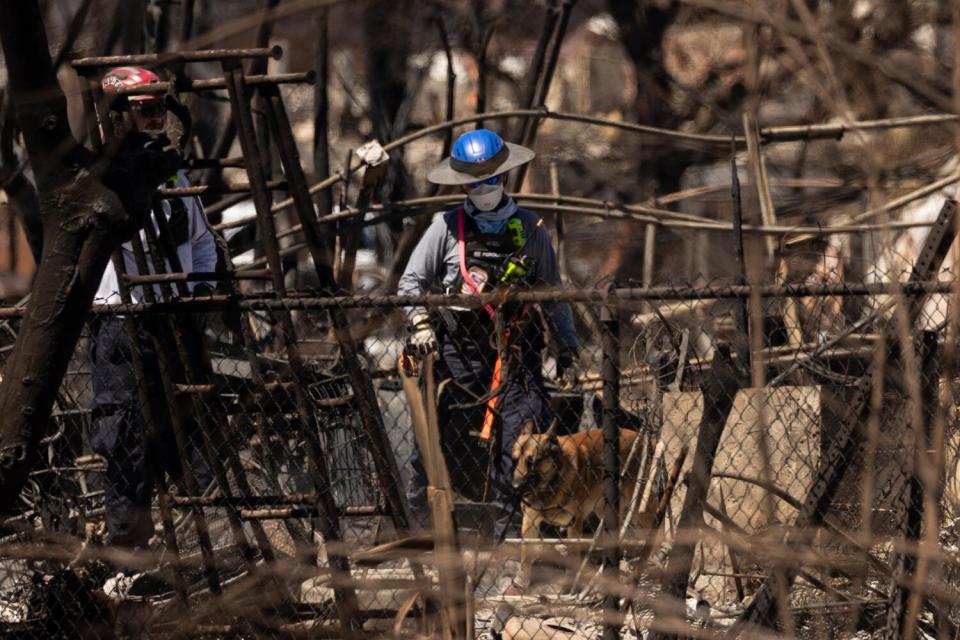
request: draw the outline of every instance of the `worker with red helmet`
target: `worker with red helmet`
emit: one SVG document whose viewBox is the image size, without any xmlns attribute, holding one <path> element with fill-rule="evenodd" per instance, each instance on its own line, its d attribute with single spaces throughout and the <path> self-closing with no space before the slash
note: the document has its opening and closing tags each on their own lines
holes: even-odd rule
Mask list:
<svg viewBox="0 0 960 640">
<path fill-rule="evenodd" d="M 137 130 L 143 132 L 163 132 L 166 124 L 166 111 L 163 94 L 155 93 L 138 94 L 126 95 L 126 101 Z M 102 91 L 106 94 L 117 94 L 122 89 L 141 87 L 160 83 L 160 78 L 153 72 L 142 67 L 126 66 L 112 69 L 105 74 L 101 82 Z"/>
<path fill-rule="evenodd" d="M 107 530 L 111 544 L 132 548 L 146 548 L 155 530 L 150 513 L 155 471 L 150 465 L 158 465 L 182 489 L 183 463 L 189 463 L 202 490 L 210 484 L 211 474 L 195 437 L 186 461 L 182 461 L 176 449 L 169 422 L 169 400 L 162 395 L 159 366 L 153 343 L 170 344 L 171 340 L 151 318 L 141 317 L 138 350 L 147 380 L 146 396 L 151 410 L 141 406 L 130 343 L 122 317 L 102 315 L 93 321 L 90 349 L 93 392 L 90 444 L 107 461 L 105 496 Z M 198 198 L 192 196 L 160 200 L 160 206 L 151 214 L 153 188 L 141 195 L 145 210 L 137 213 L 160 234 L 153 215 L 164 214 L 183 272 L 214 272 L 217 260 L 215 239 Z M 123 93 L 116 97 L 100 120 L 105 139 L 134 154 L 146 144 L 173 148 L 165 134 L 167 111 L 162 93 Z M 102 78 L 102 89 L 108 98 L 122 89 L 147 87 L 160 81 L 156 74 L 142 67 L 127 66 L 111 69 Z M 120 302 L 118 272 L 111 261 L 105 269 L 94 303 L 111 304 Z M 140 274 L 131 241 L 120 245 L 125 272 L 134 275 Z M 135 581 L 123 571 L 106 588 L 113 595 L 123 595 Z M 173 166 L 165 183 L 171 187 L 190 187 L 185 171 Z M 194 296 L 213 292 L 208 282 L 189 283 Z M 146 417 L 154 416 L 156 440 L 148 447 Z M 137 232 L 146 251 L 150 274 L 153 270 L 145 231 Z M 130 289 L 133 302 L 143 301 L 143 286 Z M 131 166 L 130 181 L 135 181 L 139 167 Z M 174 271 L 168 260 L 165 270 Z M 160 300 L 160 287 L 153 285 Z"/>
</svg>

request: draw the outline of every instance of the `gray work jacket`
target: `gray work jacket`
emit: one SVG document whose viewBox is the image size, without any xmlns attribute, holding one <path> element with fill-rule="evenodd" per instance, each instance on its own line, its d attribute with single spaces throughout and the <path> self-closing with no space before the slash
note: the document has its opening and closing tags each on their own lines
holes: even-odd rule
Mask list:
<svg viewBox="0 0 960 640">
<path fill-rule="evenodd" d="M 460 268 L 457 241 L 457 209 L 436 217 L 414 250 L 399 281 L 398 293 L 402 295 L 418 295 L 433 292 L 445 292 L 450 290 L 458 279 Z M 516 216 L 522 221 L 528 241 L 524 253 L 533 260 L 533 281 L 535 286 L 560 287 L 561 283 L 557 261 L 547 229 L 542 225 L 536 226 L 540 216 L 525 209 L 517 209 Z M 542 304 L 552 332 L 561 349 L 565 351 L 579 349 L 579 342 L 575 333 L 569 304 L 562 302 L 548 302 Z M 407 309 L 409 319 L 427 310 L 421 305 Z"/>
</svg>

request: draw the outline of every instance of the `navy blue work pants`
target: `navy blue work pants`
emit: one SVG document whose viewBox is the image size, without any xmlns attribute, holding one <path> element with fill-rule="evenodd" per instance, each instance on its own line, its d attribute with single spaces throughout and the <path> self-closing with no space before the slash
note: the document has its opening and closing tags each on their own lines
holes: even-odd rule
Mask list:
<svg viewBox="0 0 960 640">
<path fill-rule="evenodd" d="M 106 524 L 112 544 L 137 548 L 145 548 L 153 532 L 150 508 L 157 471 L 166 472 L 183 490 L 181 457 L 178 452 L 169 416 L 176 408 L 163 392 L 159 366 L 151 337 L 154 330 L 142 330 L 138 338 L 138 348 L 146 374 L 145 388 L 148 407 L 143 407 L 131 354 L 129 337 L 122 317 L 103 317 L 93 321 L 90 347 L 93 393 L 90 447 L 107 460 L 105 495 Z M 212 475 L 200 449 L 199 430 L 192 420 L 182 420 L 190 442 L 188 457 L 201 490 L 209 486 Z M 147 420 L 152 416 L 154 420 L 155 441 L 148 441 Z"/>
<path fill-rule="evenodd" d="M 518 337 L 511 340 L 512 347 L 501 386 L 501 393 L 496 406 L 499 415 L 495 421 L 494 434 L 500 437 L 482 441 L 479 437 L 487 404 L 482 400 L 489 395 L 497 353 L 491 342 L 489 333 L 441 331 L 436 377 L 440 385 L 438 416 L 442 446 L 454 490 L 471 500 L 485 499 L 506 509 L 513 503 L 512 477 L 514 465 L 512 450 L 525 422 L 532 419 L 537 430 L 542 428 L 548 404 L 543 386 L 542 369 L 543 337 L 537 326 L 532 324 Z M 422 501 L 425 482 L 419 451 L 415 448 L 412 462 L 414 474 L 408 494 L 412 502 Z"/>
</svg>

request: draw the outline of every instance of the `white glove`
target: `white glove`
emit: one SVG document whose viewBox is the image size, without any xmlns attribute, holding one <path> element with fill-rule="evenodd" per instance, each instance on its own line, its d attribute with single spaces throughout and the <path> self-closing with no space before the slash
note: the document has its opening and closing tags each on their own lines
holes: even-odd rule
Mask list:
<svg viewBox="0 0 960 640">
<path fill-rule="evenodd" d="M 438 342 L 434 331 L 429 321 L 429 317 L 424 314 L 419 314 L 413 318 L 411 323 L 412 333 L 409 339 L 408 344 L 410 350 L 419 355 L 424 356 L 430 353 L 436 353 L 439 349 Z"/>
<path fill-rule="evenodd" d="M 557 361 L 558 378 L 564 387 L 568 388 L 572 388 L 576 387 L 582 374 L 579 352 L 575 350 L 567 350 L 560 354 Z"/>
</svg>

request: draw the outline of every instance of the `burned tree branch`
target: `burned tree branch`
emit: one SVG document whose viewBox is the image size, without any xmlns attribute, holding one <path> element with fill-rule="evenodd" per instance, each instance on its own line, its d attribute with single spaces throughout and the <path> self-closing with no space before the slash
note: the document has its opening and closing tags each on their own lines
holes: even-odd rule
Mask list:
<svg viewBox="0 0 960 640">
<path fill-rule="evenodd" d="M 0 189 L 6 193 L 9 205 L 21 222 L 35 262 L 39 263 L 43 237 L 38 196 L 34 185 L 27 180 L 23 171 L 24 165 L 18 158 L 14 148 L 14 141 L 17 134 L 15 113 L 12 101 L 0 90 L 0 146 Z"/>
<path fill-rule="evenodd" d="M 135 211 L 147 209 L 147 202 L 138 202 L 138 193 L 149 194 L 160 180 L 150 174 L 168 174 L 170 166 L 162 166 L 161 158 L 150 158 L 142 154 L 135 158 L 127 152 L 114 158 L 101 158 L 74 142 L 68 125 L 66 103 L 51 60 L 42 16 L 37 0 L 0 4 L 0 36 L 8 72 L 10 92 L 37 184 L 44 239 L 42 257 L 27 311 L 13 351 L 6 364 L 0 390 L 0 512 L 7 512 L 16 499 L 31 467 L 39 441 L 98 284 L 111 253 L 138 222 Z M 158 162 L 151 171 L 143 161 L 150 159 Z"/>
</svg>

